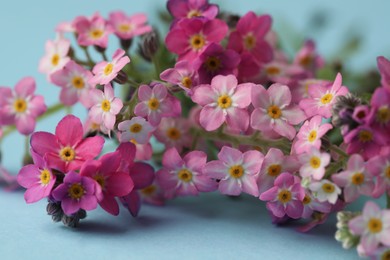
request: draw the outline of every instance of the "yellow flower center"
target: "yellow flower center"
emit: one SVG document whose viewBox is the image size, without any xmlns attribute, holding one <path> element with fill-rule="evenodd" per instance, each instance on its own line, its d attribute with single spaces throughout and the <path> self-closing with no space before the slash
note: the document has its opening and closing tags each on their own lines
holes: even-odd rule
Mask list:
<svg viewBox="0 0 390 260">
<path fill-rule="evenodd" d="M 131 124 L 129 131 L 130 129 L 130 132 L 134 133 L 138 133 L 143 130 L 141 129 L 143 128 L 141 124 L 136 123 L 132 125 Z"/>
<path fill-rule="evenodd" d="M 62 148 L 59 153 L 60 158 L 64 161 L 67 162 L 73 161 L 74 160 L 76 155 L 75 152 L 72 147 L 67 146 L 67 147 Z"/>
<path fill-rule="evenodd" d="M 157 189 L 158 188 L 154 185 L 151 185 L 141 190 L 141 193 L 146 196 L 150 196 L 150 195 L 154 194 Z"/>
<path fill-rule="evenodd" d="M 18 98 L 14 101 L 13 107 L 14 105 L 14 110 L 18 113 L 24 113 L 27 109 L 27 103 L 24 99 Z"/>
<path fill-rule="evenodd" d="M 233 178 L 241 178 L 243 176 L 244 172 L 244 170 L 242 166 L 240 165 L 236 165 L 231 167 L 230 166 L 229 173 Z"/>
<path fill-rule="evenodd" d="M 91 38 L 96 40 L 102 37 L 104 33 L 102 30 L 98 29 L 94 29 L 90 31 L 90 36 Z"/>
<path fill-rule="evenodd" d="M 100 185 L 103 190 L 104 190 L 106 181 L 105 182 L 105 177 L 103 175 L 99 174 L 96 175 L 92 178 Z"/>
<path fill-rule="evenodd" d="M 377 121 L 383 124 L 387 124 L 390 120 L 390 110 L 388 106 L 381 106 L 383 107 L 379 108 L 376 115 Z"/>
<path fill-rule="evenodd" d="M 247 50 L 251 50 L 255 47 L 256 43 L 256 39 L 252 33 L 247 34 L 244 38 L 244 43 L 245 47 Z"/>
<path fill-rule="evenodd" d="M 223 109 L 225 109 L 229 108 L 232 104 L 232 98 L 231 100 L 230 96 L 226 95 L 223 95 L 219 96 L 219 97 L 217 102 L 219 107 Z"/>
<path fill-rule="evenodd" d="M 149 109 L 153 110 L 157 110 L 158 109 L 160 104 L 158 100 L 159 99 L 153 98 L 152 98 L 148 101 L 148 105 Z"/>
<path fill-rule="evenodd" d="M 368 221 L 367 225 L 368 229 L 371 233 L 378 233 L 382 231 L 382 221 L 380 219 L 376 218 L 372 218 Z"/>
<path fill-rule="evenodd" d="M 181 181 L 186 182 L 190 182 L 192 179 L 192 172 L 186 169 L 181 169 L 178 173 L 178 177 Z"/>
<path fill-rule="evenodd" d="M 329 104 L 332 100 L 333 99 L 333 95 L 330 93 L 325 94 L 324 96 L 322 96 L 321 100 L 320 100 L 323 105 Z"/>
<path fill-rule="evenodd" d="M 123 32 L 121 33 L 126 33 L 132 30 L 132 26 L 129 24 L 124 24 L 126 23 L 119 25 L 118 27 L 118 31 Z"/>
<path fill-rule="evenodd" d="M 219 69 L 221 68 L 221 60 L 216 57 L 210 56 L 212 57 L 208 57 L 205 63 L 205 67 L 208 72 L 215 72 Z"/>
<path fill-rule="evenodd" d="M 106 112 L 110 111 L 111 105 L 110 101 L 106 99 L 102 101 L 101 106 L 103 111 Z"/>
<path fill-rule="evenodd" d="M 181 82 L 182 85 L 187 88 L 191 88 L 192 86 L 192 81 L 190 77 L 183 77 L 182 81 Z"/>
<path fill-rule="evenodd" d="M 131 139 L 130 142 L 136 145 L 138 144 L 136 140 L 135 139 Z"/>
<path fill-rule="evenodd" d="M 390 260 L 390 250 L 388 250 L 384 252 L 381 258 L 381 260 Z"/>
<path fill-rule="evenodd" d="M 315 156 L 314 156 L 310 158 L 310 166 L 315 169 L 319 168 L 321 164 L 321 159 L 319 157 Z"/>
<path fill-rule="evenodd" d="M 268 114 L 271 118 L 276 119 L 280 118 L 282 116 L 282 112 L 280 108 L 279 107 L 275 105 L 270 105 L 272 106 L 269 106 L 268 110 Z"/>
<path fill-rule="evenodd" d="M 276 66 L 270 66 L 266 68 L 266 74 L 270 76 L 275 76 L 280 74 L 281 72 L 280 68 Z"/>
<path fill-rule="evenodd" d="M 267 171 L 268 175 L 274 177 L 278 176 L 281 172 L 282 168 L 279 164 L 274 164 L 269 166 Z"/>
<path fill-rule="evenodd" d="M 52 57 L 51 62 L 53 66 L 57 66 L 58 65 L 60 60 L 60 56 L 58 54 L 54 54 Z"/>
<path fill-rule="evenodd" d="M 312 64 L 313 60 L 313 57 L 311 55 L 307 55 L 303 57 L 299 60 L 300 65 L 304 67 L 307 67 Z"/>
<path fill-rule="evenodd" d="M 198 34 L 194 35 L 190 38 L 190 44 L 192 48 L 196 51 L 197 51 L 204 47 L 205 43 L 205 39 L 202 35 Z"/>
<path fill-rule="evenodd" d="M 385 176 L 390 179 L 390 166 L 388 166 L 385 170 Z"/>
<path fill-rule="evenodd" d="M 85 191 L 82 185 L 78 183 L 75 183 L 71 185 L 68 190 L 69 197 L 70 197 L 77 200 L 83 197 Z"/>
<path fill-rule="evenodd" d="M 166 131 L 166 135 L 169 136 L 167 137 L 173 140 L 177 140 L 180 139 L 181 135 L 181 133 L 177 128 L 173 127 L 171 128 L 170 128 Z"/>
<path fill-rule="evenodd" d="M 365 179 L 365 177 L 363 173 L 358 172 L 352 175 L 352 177 L 351 182 L 355 185 L 359 185 L 363 184 L 363 183 Z"/>
<path fill-rule="evenodd" d="M 309 134 L 308 137 L 308 141 L 310 142 L 314 142 L 316 140 L 317 136 L 317 132 L 316 130 L 312 130 Z"/>
<path fill-rule="evenodd" d="M 45 169 L 41 171 L 40 174 L 40 180 L 41 184 L 46 185 L 50 182 L 51 178 L 50 172 L 46 169 Z"/>
<path fill-rule="evenodd" d="M 105 76 L 107 76 L 111 74 L 113 70 L 113 65 L 112 63 L 108 63 L 105 67 L 103 72 Z"/>
<path fill-rule="evenodd" d="M 326 193 L 333 193 L 335 190 L 335 186 L 333 184 L 329 183 L 324 183 L 322 186 L 322 190 Z"/>
<path fill-rule="evenodd" d="M 285 189 L 284 189 L 280 191 L 279 191 L 278 195 L 278 199 L 281 203 L 285 204 L 283 203 L 287 203 L 292 200 L 292 195 L 290 191 Z"/>
<path fill-rule="evenodd" d="M 306 194 L 302 202 L 303 202 L 304 205 L 310 204 L 311 202 L 311 197 Z"/>
<path fill-rule="evenodd" d="M 85 85 L 83 78 L 79 76 L 75 76 L 74 78 L 73 76 L 72 83 L 73 87 L 77 89 L 83 89 Z"/>
<path fill-rule="evenodd" d="M 371 141 L 372 141 L 373 137 L 372 133 L 370 131 L 366 130 L 361 130 L 358 137 L 360 142 L 365 143 Z"/>
<path fill-rule="evenodd" d="M 202 16 L 202 13 L 198 10 L 191 10 L 189 13 L 188 11 L 187 18 L 199 17 Z"/>
</svg>

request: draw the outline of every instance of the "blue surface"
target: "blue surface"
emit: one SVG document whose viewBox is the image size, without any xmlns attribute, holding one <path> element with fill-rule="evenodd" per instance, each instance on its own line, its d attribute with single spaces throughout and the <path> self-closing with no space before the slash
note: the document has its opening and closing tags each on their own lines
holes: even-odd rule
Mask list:
<svg viewBox="0 0 390 260">
<path fill-rule="evenodd" d="M 254 198 L 245 197 L 236 201 L 216 194 L 207 194 L 197 198 L 183 198 L 169 202 L 166 208 L 144 207 L 138 219 L 134 219 L 124 210 L 117 219 L 99 210 L 91 212 L 78 230 L 68 229 L 59 224 L 52 224 L 50 218 L 45 215 L 45 202 L 26 206 L 22 192 L 8 193 L 0 190 L 0 259 L 89 259 L 121 259 L 125 258 L 162 259 L 292 259 L 356 259 L 356 252 L 343 250 L 333 238 L 335 230 L 334 218 L 309 234 L 298 234 L 292 226 L 283 228 L 273 226 L 263 204 Z M 39 1 L 8 1 L 2 4 L 0 11 L 0 86 L 13 86 L 22 76 L 31 75 L 37 79 L 38 93 L 43 93 L 48 105 L 56 104 L 60 89 L 46 82 L 45 76 L 37 73 L 37 65 L 44 52 L 45 40 L 54 38 L 54 28 L 59 22 L 72 20 L 76 15 L 92 15 L 96 10 L 106 16 L 110 11 L 121 9 L 128 13 L 147 12 L 152 23 L 156 23 L 154 16 L 156 8 L 164 6 L 164 1 L 151 0 L 137 1 L 122 1 L 118 0 L 100 1 L 83 1 L 53 1 L 43 0 Z M 333 55 L 345 38 L 356 32 L 364 35 L 363 49 L 347 64 L 354 68 L 361 69 L 375 65 L 375 57 L 379 55 L 390 57 L 390 35 L 384 25 L 390 24 L 390 17 L 387 13 L 390 8 L 390 2 L 386 0 L 368 1 L 360 1 L 358 6 L 353 0 L 339 1 L 275 1 L 243 0 L 238 7 L 237 0 L 224 0 L 224 10 L 234 11 L 242 14 L 249 10 L 273 14 L 276 29 L 289 28 L 289 31 L 303 32 L 308 36 L 315 38 L 320 51 L 325 57 Z M 5 166 L 16 173 L 19 169 L 24 140 L 16 134 L 2 144 Z M 329 28 L 321 33 L 309 29 L 308 20 L 314 10 L 322 10 L 330 15 Z M 61 114 L 44 121 L 38 125 L 37 130 L 53 131 Z M 77 115 L 86 115 L 79 107 L 75 111 Z M 288 39 L 288 35 L 281 36 Z"/>
</svg>

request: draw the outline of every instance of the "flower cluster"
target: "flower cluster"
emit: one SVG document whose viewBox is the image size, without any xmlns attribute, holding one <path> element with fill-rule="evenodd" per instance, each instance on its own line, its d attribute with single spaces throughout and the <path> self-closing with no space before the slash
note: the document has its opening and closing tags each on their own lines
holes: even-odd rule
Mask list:
<svg viewBox="0 0 390 260">
<path fill-rule="evenodd" d="M 264 201 L 274 223 L 281 223 L 294 219 L 305 219 L 299 231 L 307 231 L 324 222 L 332 212 L 339 212 L 362 195 L 377 198 L 385 196 L 390 200 L 390 62 L 382 56 L 377 59 L 382 82 L 369 99 L 352 95 L 343 83 L 342 75 L 337 70 L 325 79 L 317 78 L 318 71 L 327 64 L 318 53 L 313 40 L 306 40 L 292 58 L 280 46 L 277 32 L 272 30 L 272 17 L 251 12 L 232 20 L 229 15 L 221 15 L 219 7 L 206 1 L 168 0 L 167 7 L 173 18 L 163 44 L 142 13 L 129 17 L 121 12 L 112 12 L 107 20 L 97 13 L 90 17 L 76 17 L 73 22 L 60 24 L 57 28 L 58 38 L 46 43 L 46 53 L 39 64 L 40 71 L 46 74 L 49 82 L 61 88 L 59 108 L 72 106 L 80 101 L 88 113 L 84 126 L 76 116 L 68 115 L 58 123 L 55 133 L 35 132 L 30 137 L 32 163 L 23 167 L 17 177 L 19 184 L 27 189 L 24 197 L 29 204 L 44 198 L 49 199 L 48 212 L 56 222 L 62 220 L 67 226 L 74 226 L 99 204 L 109 214 L 117 215 L 122 203 L 134 217 L 138 214 L 142 201 L 161 206 L 165 200 L 215 191 L 230 196 L 238 196 L 245 193 Z M 388 255 L 390 218 L 388 212 L 369 202 L 361 215 L 352 213 L 341 225 L 337 237 L 348 247 L 357 246 L 362 256 Z M 34 131 L 35 120 L 47 110 L 42 97 L 34 95 L 35 84 L 31 78 L 25 78 L 18 83 L 14 90 L 0 87 L 0 126 L 14 124 L 21 133 L 28 136 Z M 120 47 L 108 58 L 108 38 L 115 35 L 119 40 Z M 105 139 L 111 139 L 117 146 L 117 150 L 100 155 Z M 132 43 L 135 36 L 141 36 L 137 50 L 133 52 Z M 73 46 L 66 36 L 71 31 L 78 46 Z M 77 56 L 77 50 L 82 50 L 84 57 Z"/>
</svg>

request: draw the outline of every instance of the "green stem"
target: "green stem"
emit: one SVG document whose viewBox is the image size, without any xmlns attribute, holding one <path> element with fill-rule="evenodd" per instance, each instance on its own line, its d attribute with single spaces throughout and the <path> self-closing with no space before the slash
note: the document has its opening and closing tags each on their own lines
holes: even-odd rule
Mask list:
<svg viewBox="0 0 390 260">
<path fill-rule="evenodd" d="M 345 159 L 342 159 L 338 161 L 330 164 L 327 168 L 325 173 L 324 178 L 325 179 L 329 178 L 332 174 L 336 173 L 341 169 L 342 169 L 345 163 Z"/>
<path fill-rule="evenodd" d="M 91 64 L 95 64 L 91 57 L 87 47 L 82 47 L 83 50 L 89 63 Z"/>
<path fill-rule="evenodd" d="M 160 67 L 160 63 L 156 55 L 154 55 L 152 59 L 153 65 L 154 63 L 155 73 L 156 79 L 160 79 L 161 68 Z"/>
<path fill-rule="evenodd" d="M 334 152 L 338 154 L 343 157 L 348 157 L 348 154 L 337 146 L 335 145 L 330 145 L 329 149 Z"/>
<path fill-rule="evenodd" d="M 387 193 L 386 197 L 387 201 L 387 207 L 386 205 L 387 209 L 390 209 L 390 195 Z"/>
<path fill-rule="evenodd" d="M 106 61 L 108 60 L 107 56 L 105 52 L 102 52 L 101 54 L 103 59 Z"/>
</svg>

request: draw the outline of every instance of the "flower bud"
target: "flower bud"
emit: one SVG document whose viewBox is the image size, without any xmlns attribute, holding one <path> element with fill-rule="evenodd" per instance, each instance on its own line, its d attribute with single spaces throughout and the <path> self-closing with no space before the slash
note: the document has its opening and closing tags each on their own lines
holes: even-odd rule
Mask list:
<svg viewBox="0 0 390 260">
<path fill-rule="evenodd" d="M 126 83 L 128 78 L 127 74 L 123 71 L 121 71 L 123 70 L 119 71 L 118 75 L 114 78 L 114 81 L 119 84 L 122 85 Z"/>
<path fill-rule="evenodd" d="M 158 50 L 159 48 L 159 37 L 156 31 L 153 31 L 143 36 L 142 42 L 139 46 L 139 50 L 138 51 L 141 56 L 146 60 L 148 61 L 152 61 L 152 59 Z"/>
</svg>

